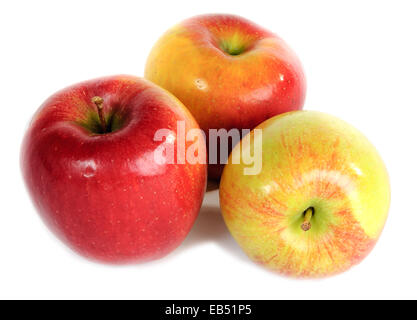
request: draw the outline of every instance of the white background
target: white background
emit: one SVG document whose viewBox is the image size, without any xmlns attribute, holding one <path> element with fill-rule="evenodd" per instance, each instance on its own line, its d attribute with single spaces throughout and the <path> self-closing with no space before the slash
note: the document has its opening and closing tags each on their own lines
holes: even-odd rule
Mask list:
<svg viewBox="0 0 417 320">
<path fill-rule="evenodd" d="M 1 118 L 0 196 L 0 298 L 129 298 L 142 299 L 225 298 L 229 299 L 328 298 L 417 298 L 417 178 L 416 174 L 417 78 L 417 9 L 415 1 L 214 1 L 86 1 L 0 1 L 0 88 Z M 349 122 L 361 130 L 378 148 L 389 170 L 392 186 L 392 203 L 386 227 L 375 249 L 362 263 L 344 274 L 323 280 L 296 280 L 284 278 L 265 270 L 249 261 L 235 243 L 225 228 L 217 205 L 218 197 L 216 192 L 209 193 L 196 225 L 182 246 L 164 259 L 147 264 L 124 267 L 105 266 L 87 261 L 74 254 L 56 239 L 41 222 L 32 206 L 22 181 L 19 166 L 19 152 L 22 136 L 33 113 L 50 94 L 73 83 L 100 76 L 123 73 L 142 76 L 146 58 L 153 44 L 166 29 L 185 18 L 201 13 L 234 13 L 248 18 L 283 37 L 298 54 L 304 65 L 308 86 L 305 108 L 331 113 Z"/>
</svg>

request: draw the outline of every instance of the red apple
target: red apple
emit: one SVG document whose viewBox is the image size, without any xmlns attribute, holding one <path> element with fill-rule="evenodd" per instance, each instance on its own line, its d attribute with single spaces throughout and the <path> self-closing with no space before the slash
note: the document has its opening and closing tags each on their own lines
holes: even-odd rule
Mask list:
<svg viewBox="0 0 417 320">
<path fill-rule="evenodd" d="M 44 103 L 34 117 L 24 139 L 21 157 L 23 175 L 32 199 L 42 218 L 55 234 L 76 251 L 89 258 L 111 263 L 137 262 L 159 258 L 169 253 L 183 241 L 197 217 L 202 201 L 206 185 L 206 165 L 198 163 L 173 164 L 156 158 L 154 151 L 162 143 L 154 139 L 156 131 L 163 128 L 175 130 L 178 121 L 184 121 L 186 131 L 199 128 L 193 117 L 181 103 L 169 93 L 146 80 L 129 76 L 115 76 L 88 81 L 74 85 L 55 94 Z M 205 147 L 204 137 L 200 133 L 195 142 Z M 176 149 L 177 141 L 174 135 L 170 141 Z M 193 142 L 186 142 L 186 148 Z"/>
<path fill-rule="evenodd" d="M 208 137 L 209 129 L 252 129 L 265 120 L 278 114 L 301 109 L 304 102 L 306 89 L 305 78 L 300 61 L 295 54 L 282 39 L 273 33 L 241 17 L 230 15 L 222 15 L 217 14 L 193 17 L 177 25 L 163 35 L 155 45 L 149 55 L 145 71 L 145 77 L 168 90 L 181 100 L 194 116 Z M 209 177 L 215 179 L 220 179 L 222 166 L 209 164 Z M 213 154 L 216 150 L 210 148 L 209 153 Z M 217 158 L 217 162 L 223 159 Z"/>
</svg>

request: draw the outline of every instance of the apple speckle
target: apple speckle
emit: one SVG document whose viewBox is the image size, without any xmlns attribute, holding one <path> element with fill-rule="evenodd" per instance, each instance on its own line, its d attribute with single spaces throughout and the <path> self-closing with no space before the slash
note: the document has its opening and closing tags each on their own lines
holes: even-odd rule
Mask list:
<svg viewBox="0 0 417 320">
<path fill-rule="evenodd" d="M 197 79 L 194 81 L 197 88 L 197 89 L 202 90 L 203 90 L 203 91 L 207 89 L 208 85 L 207 86 L 207 82 L 202 79 Z"/>
</svg>

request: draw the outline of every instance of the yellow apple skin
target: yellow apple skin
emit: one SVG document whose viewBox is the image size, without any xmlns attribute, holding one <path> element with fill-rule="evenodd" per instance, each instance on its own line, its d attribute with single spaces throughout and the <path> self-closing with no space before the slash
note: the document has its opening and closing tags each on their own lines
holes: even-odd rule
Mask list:
<svg viewBox="0 0 417 320">
<path fill-rule="evenodd" d="M 311 111 L 295 111 L 274 117 L 260 124 L 256 129 L 262 129 L 262 138 L 255 139 L 253 131 L 248 135 L 234 148 L 224 169 L 220 185 L 220 203 L 223 216 L 229 230 L 241 247 L 252 260 L 282 274 L 294 277 L 325 277 L 345 271 L 362 260 L 373 248 L 384 226 L 387 217 L 390 201 L 390 191 L 388 174 L 384 164 L 374 146 L 356 129 L 338 118 L 322 113 Z M 257 175 L 243 175 L 246 167 L 241 158 L 250 152 L 258 144 L 262 144 L 262 171 Z M 310 221 L 311 229 L 305 232 L 301 227 L 305 219 L 305 211 L 309 208 L 314 208 L 314 213 Z M 230 163 L 234 153 L 238 152 L 242 146 L 239 165 Z"/>
<path fill-rule="evenodd" d="M 157 42 L 152 49 L 147 60 L 145 71 L 146 78 L 174 94 L 191 112 L 208 138 L 209 129 L 252 129 L 267 119 L 278 114 L 301 109 L 304 103 L 306 88 L 305 76 L 300 62 L 297 56 L 281 38 L 250 21 L 238 16 L 217 14 L 194 16 L 168 30 Z M 208 169 L 210 178 L 219 180 L 223 166 L 218 164 L 209 164 Z"/>
</svg>

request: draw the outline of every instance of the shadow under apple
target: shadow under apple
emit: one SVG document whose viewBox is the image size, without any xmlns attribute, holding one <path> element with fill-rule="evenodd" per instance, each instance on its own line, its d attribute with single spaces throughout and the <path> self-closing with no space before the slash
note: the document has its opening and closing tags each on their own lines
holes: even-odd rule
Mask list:
<svg viewBox="0 0 417 320">
<path fill-rule="evenodd" d="M 246 261 L 249 260 L 230 234 L 224 222 L 219 205 L 219 193 L 217 189 L 206 193 L 199 215 L 193 227 L 187 237 L 182 244 L 177 250 L 178 255 L 183 251 L 195 246 L 209 242 L 215 243 L 225 250 L 237 257 Z"/>
</svg>

